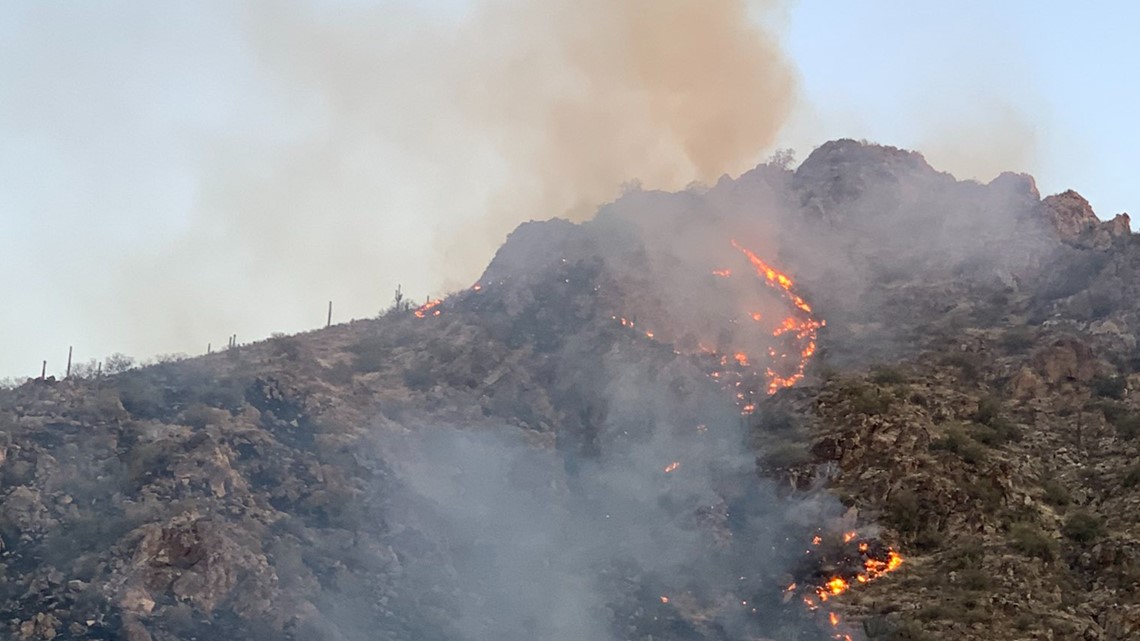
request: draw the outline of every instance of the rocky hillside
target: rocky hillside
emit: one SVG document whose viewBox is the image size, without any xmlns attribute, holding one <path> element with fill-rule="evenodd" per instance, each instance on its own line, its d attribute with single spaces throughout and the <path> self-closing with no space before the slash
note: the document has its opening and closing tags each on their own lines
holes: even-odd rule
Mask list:
<svg viewBox="0 0 1140 641">
<path fill-rule="evenodd" d="M 632 191 L 581 225 L 558 220 L 525 224 L 512 234 L 476 286 L 419 313 L 394 308 L 380 317 L 105 376 L 36 381 L 0 393 L 0 637 L 16 639 L 231 640 L 782 640 L 1122 640 L 1140 636 L 1140 252 L 1125 215 L 1103 223 L 1075 191 L 1041 199 L 1030 177 L 1007 174 L 983 186 L 934 171 L 915 153 L 846 140 L 820 146 L 797 170 L 766 164 L 740 177 L 674 194 Z M 751 249 L 795 280 L 788 290 L 758 277 L 732 241 Z M 809 339 L 813 347 L 803 378 L 769 396 L 767 370 L 792 371 Z M 820 327 L 778 334 L 784 316 Z M 802 295 L 811 315 L 788 303 Z"/>
</svg>

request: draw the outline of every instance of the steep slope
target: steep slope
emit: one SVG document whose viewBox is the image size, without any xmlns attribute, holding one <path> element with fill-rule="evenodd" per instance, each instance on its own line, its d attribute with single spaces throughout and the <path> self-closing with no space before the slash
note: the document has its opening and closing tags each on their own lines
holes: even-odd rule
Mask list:
<svg viewBox="0 0 1140 641">
<path fill-rule="evenodd" d="M 1030 178 L 1007 174 L 984 186 L 931 170 L 919 154 L 846 140 L 824 144 L 794 172 L 772 165 L 683 194 L 632 191 L 580 226 L 559 220 L 524 224 L 510 236 L 476 286 L 416 314 L 393 311 L 382 317 L 100 378 L 32 382 L 0 394 L 3 572 L 0 594 L 8 636 L 19 639 L 680 639 L 1131 639 L 1140 633 L 1140 354 L 1138 350 L 1140 257 L 1125 216 L 1102 224 L 1074 191 L 1041 200 Z M 785 318 L 819 321 L 804 378 L 768 397 L 766 370 L 794 367 L 804 346 L 779 332 Z M 733 240 L 795 279 L 792 291 L 761 277 Z M 880 577 L 894 547 L 905 563 Z M 813 310 L 797 309 L 789 290 Z"/>
</svg>

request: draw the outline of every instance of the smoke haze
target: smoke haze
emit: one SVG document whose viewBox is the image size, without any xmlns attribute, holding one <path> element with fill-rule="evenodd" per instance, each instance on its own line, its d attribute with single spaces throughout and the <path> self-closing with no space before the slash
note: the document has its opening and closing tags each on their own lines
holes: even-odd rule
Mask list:
<svg viewBox="0 0 1140 641">
<path fill-rule="evenodd" d="M 68 231 L 61 244 L 46 235 L 38 246 L 73 258 L 54 278 L 68 285 L 37 294 L 36 306 L 59 320 L 82 358 L 120 351 L 143 355 L 180 348 L 194 354 L 236 332 L 242 341 L 320 324 L 327 299 L 335 300 L 335 319 L 372 315 L 388 302 L 398 282 L 416 299 L 470 284 L 514 224 L 558 214 L 582 218 L 632 180 L 668 189 L 748 168 L 771 144 L 794 103 L 795 77 L 774 36 L 758 23 L 779 6 L 742 0 L 601 2 L 491 0 L 442 6 L 293 1 L 208 4 L 141 10 L 130 2 L 113 3 L 98 11 L 39 4 L 17 7 L 5 80 L 13 96 L 2 116 L 25 134 L 13 144 L 70 168 L 72 174 L 26 176 L 45 183 L 34 201 L 11 205 L 36 208 Z M 46 356 L 53 370 L 63 362 L 49 354 L 12 354 L 4 368 L 23 372 Z M 37 36 L 49 27 L 87 47 L 60 48 Z M 121 226 L 108 247 L 90 248 L 86 239 Z M 20 328 L 28 317 L 10 312 L 5 327 Z M 12 265 L 35 260 L 25 247 Z M 198 111 L 192 120 L 179 119 L 183 108 Z M 76 201 L 59 197 L 66 190 L 79 192 Z M 155 191 L 139 196 L 140 183 Z"/>
</svg>

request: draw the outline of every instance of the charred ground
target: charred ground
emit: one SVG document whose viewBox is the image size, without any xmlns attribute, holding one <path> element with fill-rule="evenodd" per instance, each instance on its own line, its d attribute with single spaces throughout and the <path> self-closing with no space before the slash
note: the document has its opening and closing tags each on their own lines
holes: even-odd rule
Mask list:
<svg viewBox="0 0 1140 641">
<path fill-rule="evenodd" d="M 911 152 L 839 140 L 821 147 L 795 171 L 768 165 L 713 187 L 676 194 L 632 191 L 587 223 L 530 222 L 513 233 L 480 281 L 481 289 L 450 297 L 427 319 L 404 312 L 101 378 L 37 381 L 0 393 L 3 571 L 0 594 L 7 636 L 19 639 L 520 639 L 607 636 L 617 639 L 827 639 L 837 632 L 786 589 L 842 572 L 853 556 L 836 537 L 850 528 L 877 551 L 895 547 L 907 560 L 897 572 L 828 600 L 845 633 L 876 639 L 1129 639 L 1140 632 L 1140 383 L 1140 250 L 1124 217 L 1101 223 L 1074 191 L 1041 200 L 1028 176 L 1004 175 L 987 185 L 954 181 Z M 826 324 L 805 381 L 765 399 L 746 417 L 710 371 L 717 362 L 687 348 L 704 340 L 731 345 L 738 330 L 725 324 L 739 290 L 710 271 L 742 266 L 728 239 L 736 238 L 796 277 L 797 286 Z"/>
</svg>

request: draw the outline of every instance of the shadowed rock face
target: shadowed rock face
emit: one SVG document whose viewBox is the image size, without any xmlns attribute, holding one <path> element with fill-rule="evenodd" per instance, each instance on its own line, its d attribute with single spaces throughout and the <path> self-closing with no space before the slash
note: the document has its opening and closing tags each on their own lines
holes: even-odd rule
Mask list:
<svg viewBox="0 0 1140 641">
<path fill-rule="evenodd" d="M 563 221 L 526 223 L 512 234 L 480 280 L 481 287 L 446 299 L 437 318 L 400 313 L 100 378 L 31 383 L 0 393 L 0 596 L 4 639 L 323 639 L 342 641 L 385 639 L 830 639 L 836 632 L 826 615 L 837 615 L 840 632 L 873 639 L 1131 639 L 1140 633 L 1140 351 L 1140 258 L 1124 217 L 1101 223 L 1074 191 L 1041 200 L 1030 178 L 1006 173 L 984 186 L 936 172 L 917 153 L 838 140 L 820 147 L 795 172 L 772 166 L 679 194 L 632 191 L 580 226 Z M 709 335 L 728 343 L 741 299 L 778 314 L 786 301 L 710 272 L 748 267 L 728 241 L 737 239 L 789 274 L 826 326 L 806 380 L 762 401 L 756 413 L 742 418 L 730 389 L 709 375 L 717 360 L 687 347 Z M 861 541 L 882 558 L 889 545 L 907 558 L 900 570 L 808 610 L 799 598 L 835 572 L 855 583 Z M 860 537 L 841 545 L 834 537 L 849 529 Z"/>
</svg>

